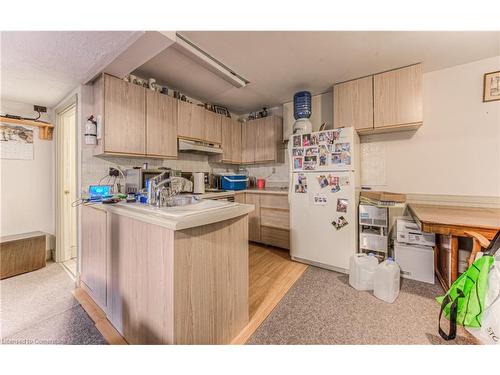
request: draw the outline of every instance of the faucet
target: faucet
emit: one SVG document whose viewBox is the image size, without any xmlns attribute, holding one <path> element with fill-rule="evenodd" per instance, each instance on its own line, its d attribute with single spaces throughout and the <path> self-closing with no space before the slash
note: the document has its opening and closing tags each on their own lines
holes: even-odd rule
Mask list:
<svg viewBox="0 0 500 375">
<path fill-rule="evenodd" d="M 163 177 L 170 171 L 165 171 L 160 174 L 150 179 L 148 185 L 147 194 L 148 204 L 152 205 L 156 205 L 157 207 L 161 207 L 161 192 L 166 184 L 170 184 L 172 179 L 171 177 L 163 179 Z"/>
</svg>

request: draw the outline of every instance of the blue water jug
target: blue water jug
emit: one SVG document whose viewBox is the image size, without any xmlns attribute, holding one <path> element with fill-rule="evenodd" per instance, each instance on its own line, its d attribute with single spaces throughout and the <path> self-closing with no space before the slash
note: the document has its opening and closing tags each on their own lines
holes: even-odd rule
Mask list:
<svg viewBox="0 0 500 375">
<path fill-rule="evenodd" d="M 309 118 L 311 115 L 311 93 L 308 91 L 301 91 L 294 94 L 294 118 L 297 120 L 303 118 Z"/>
</svg>

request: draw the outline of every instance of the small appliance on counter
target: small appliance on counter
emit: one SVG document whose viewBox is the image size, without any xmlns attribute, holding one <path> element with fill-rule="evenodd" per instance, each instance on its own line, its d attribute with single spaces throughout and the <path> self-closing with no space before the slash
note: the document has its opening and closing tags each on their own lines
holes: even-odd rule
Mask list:
<svg viewBox="0 0 500 375">
<path fill-rule="evenodd" d="M 125 170 L 125 194 L 133 193 L 137 193 L 146 187 L 147 180 L 160 174 L 165 171 L 170 170 L 166 168 L 162 169 L 151 169 L 135 168 Z M 173 171 L 170 171 L 170 177 Z"/>
</svg>

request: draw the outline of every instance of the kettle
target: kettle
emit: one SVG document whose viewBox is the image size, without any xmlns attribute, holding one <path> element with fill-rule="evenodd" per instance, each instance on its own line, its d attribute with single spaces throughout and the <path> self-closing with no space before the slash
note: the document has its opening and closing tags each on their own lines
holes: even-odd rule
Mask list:
<svg viewBox="0 0 500 375">
<path fill-rule="evenodd" d="M 193 193 L 196 194 L 201 194 L 205 193 L 205 173 L 203 172 L 194 172 L 193 175 L 193 186 L 194 184 Z"/>
</svg>

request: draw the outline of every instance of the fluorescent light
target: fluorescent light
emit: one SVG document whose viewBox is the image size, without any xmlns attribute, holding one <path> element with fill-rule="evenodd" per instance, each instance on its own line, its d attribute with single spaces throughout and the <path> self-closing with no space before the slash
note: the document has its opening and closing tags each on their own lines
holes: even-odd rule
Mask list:
<svg viewBox="0 0 500 375">
<path fill-rule="evenodd" d="M 234 86 L 238 88 L 243 88 L 250 82 L 236 73 L 207 53 L 177 32 L 176 34 L 176 46 L 185 54 L 189 55 L 194 60 L 207 69 L 214 73 Z"/>
</svg>

